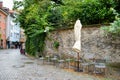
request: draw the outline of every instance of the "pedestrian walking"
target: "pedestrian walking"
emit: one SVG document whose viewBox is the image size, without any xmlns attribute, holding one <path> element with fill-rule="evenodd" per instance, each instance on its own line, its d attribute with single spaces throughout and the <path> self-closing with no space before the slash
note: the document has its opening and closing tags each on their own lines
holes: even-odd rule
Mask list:
<svg viewBox="0 0 120 80">
<path fill-rule="evenodd" d="M 25 43 L 22 43 L 21 50 L 20 48 L 20 53 L 25 55 Z"/>
<path fill-rule="evenodd" d="M 15 49 L 17 49 L 17 45 L 18 45 L 16 41 L 15 43 Z"/>
<path fill-rule="evenodd" d="M 10 47 L 10 45 L 9 36 L 6 41 L 7 47 L 8 50 Z"/>
<path fill-rule="evenodd" d="M 19 49 L 21 49 L 22 43 L 20 41 L 18 45 L 19 47 Z"/>
</svg>

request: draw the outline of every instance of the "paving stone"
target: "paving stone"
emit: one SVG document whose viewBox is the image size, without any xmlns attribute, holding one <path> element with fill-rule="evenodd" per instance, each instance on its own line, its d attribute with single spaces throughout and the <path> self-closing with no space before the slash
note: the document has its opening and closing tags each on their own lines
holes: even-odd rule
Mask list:
<svg viewBox="0 0 120 80">
<path fill-rule="evenodd" d="M 24 55 L 21 55 L 19 51 L 19 49 L 9 49 L 7 50 L 0 50 L 0 80 L 101 80 L 96 78 L 95 78 L 92 76 L 88 75 L 84 75 L 71 72 L 65 70 L 58 67 L 56 67 L 52 65 L 48 65 L 40 64 L 43 62 L 37 59 L 32 59 L 32 60 L 28 57 Z"/>
</svg>

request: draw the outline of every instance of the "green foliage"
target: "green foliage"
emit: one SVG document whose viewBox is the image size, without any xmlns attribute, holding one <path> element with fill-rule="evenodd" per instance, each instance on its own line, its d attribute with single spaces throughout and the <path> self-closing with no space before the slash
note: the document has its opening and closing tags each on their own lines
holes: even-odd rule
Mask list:
<svg viewBox="0 0 120 80">
<path fill-rule="evenodd" d="M 59 42 L 58 41 L 54 41 L 53 45 L 55 49 L 58 49 L 59 45 Z"/>
<path fill-rule="evenodd" d="M 115 9 L 119 14 L 120 12 L 120 0 L 114 0 L 115 4 L 116 4 Z"/>
<path fill-rule="evenodd" d="M 27 37 L 26 44 L 26 49 L 27 53 L 32 54 L 30 55 L 35 55 L 37 51 L 38 52 L 42 55 L 43 55 L 43 52 L 45 44 L 44 40 L 45 42 L 46 33 L 53 29 L 51 26 L 52 25 L 48 23 L 47 18 L 48 14 L 47 14 L 49 9 L 48 9 L 51 3 L 46 0 L 38 1 L 40 0 L 34 0 L 28 1 L 30 0 L 24 0 L 24 5 L 23 3 L 24 8 L 21 12 L 20 10 L 20 14 L 17 20 L 20 22 L 22 28 L 25 29 L 25 33 Z"/>
<path fill-rule="evenodd" d="M 53 1 L 57 4 L 63 4 L 62 0 L 50 0 Z"/>
<path fill-rule="evenodd" d="M 13 0 L 14 5 L 13 10 L 15 10 L 19 8 L 24 4 L 22 3 L 24 2 L 20 1 Z"/>
<path fill-rule="evenodd" d="M 108 23 L 114 20 L 114 15 L 113 15 L 111 10 L 110 12 L 110 7 L 114 7 L 115 3 L 114 5 L 113 2 L 109 3 L 111 1 L 109 0 L 107 2 L 107 4 L 106 1 L 102 1 L 101 3 L 101 0 L 80 0 L 76 1 L 70 0 L 69 2 L 65 1 L 67 2 L 66 5 L 69 9 L 67 12 L 69 13 L 68 15 L 69 17 L 67 18 L 72 20 L 70 21 L 74 21 L 79 18 L 81 20 L 82 24 L 95 24 L 104 23 Z M 105 5 L 109 4 L 109 7 Z M 102 4 L 105 3 L 106 3 L 106 4 Z M 71 5 L 73 6 L 70 6 Z"/>
<path fill-rule="evenodd" d="M 120 16 L 116 11 L 117 10 L 111 9 L 116 16 L 115 17 L 116 20 L 114 22 L 109 25 L 111 26 L 106 26 L 101 28 L 104 30 L 105 30 L 107 36 L 112 34 L 114 38 L 115 37 L 119 37 L 120 35 L 120 20 L 119 16 Z"/>
<path fill-rule="evenodd" d="M 75 21 L 79 18 L 84 26 L 84 24 L 85 24 L 89 25 L 87 24 L 96 24 L 107 23 L 111 22 L 115 19 L 114 16 L 115 16 L 110 9 L 112 6 L 113 8 L 117 6 L 118 5 L 116 5 L 114 0 L 106 0 L 108 1 L 102 0 L 65 0 L 61 3 L 63 3 L 63 5 L 55 5 L 57 4 L 53 3 L 51 9 L 49 10 L 50 12 L 48 16 L 48 20 L 54 27 L 58 29 L 61 28 L 66 28 L 66 26 L 68 27 L 69 25 L 74 24 Z"/>
</svg>

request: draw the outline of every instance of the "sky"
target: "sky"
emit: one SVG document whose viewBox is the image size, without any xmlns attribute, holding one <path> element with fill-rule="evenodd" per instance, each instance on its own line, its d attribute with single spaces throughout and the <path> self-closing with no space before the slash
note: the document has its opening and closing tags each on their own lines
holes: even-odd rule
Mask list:
<svg viewBox="0 0 120 80">
<path fill-rule="evenodd" d="M 12 10 L 13 4 L 13 0 L 0 0 L 1 1 L 3 1 L 3 7 L 6 7 L 10 9 L 11 10 Z M 16 0 L 19 1 L 23 1 L 21 0 Z"/>
</svg>

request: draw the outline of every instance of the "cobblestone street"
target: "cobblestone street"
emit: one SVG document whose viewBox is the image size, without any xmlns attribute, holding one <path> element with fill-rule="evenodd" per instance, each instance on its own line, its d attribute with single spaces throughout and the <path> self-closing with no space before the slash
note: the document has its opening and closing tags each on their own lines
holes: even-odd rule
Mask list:
<svg viewBox="0 0 120 80">
<path fill-rule="evenodd" d="M 79 73 L 77 72 L 71 72 L 64 69 L 61 69 L 61 68 L 50 65 L 43 65 L 41 61 L 38 59 L 33 59 L 20 54 L 19 51 L 19 49 L 10 49 L 6 50 L 0 50 L 0 80 L 102 80 L 91 75 Z"/>
</svg>

